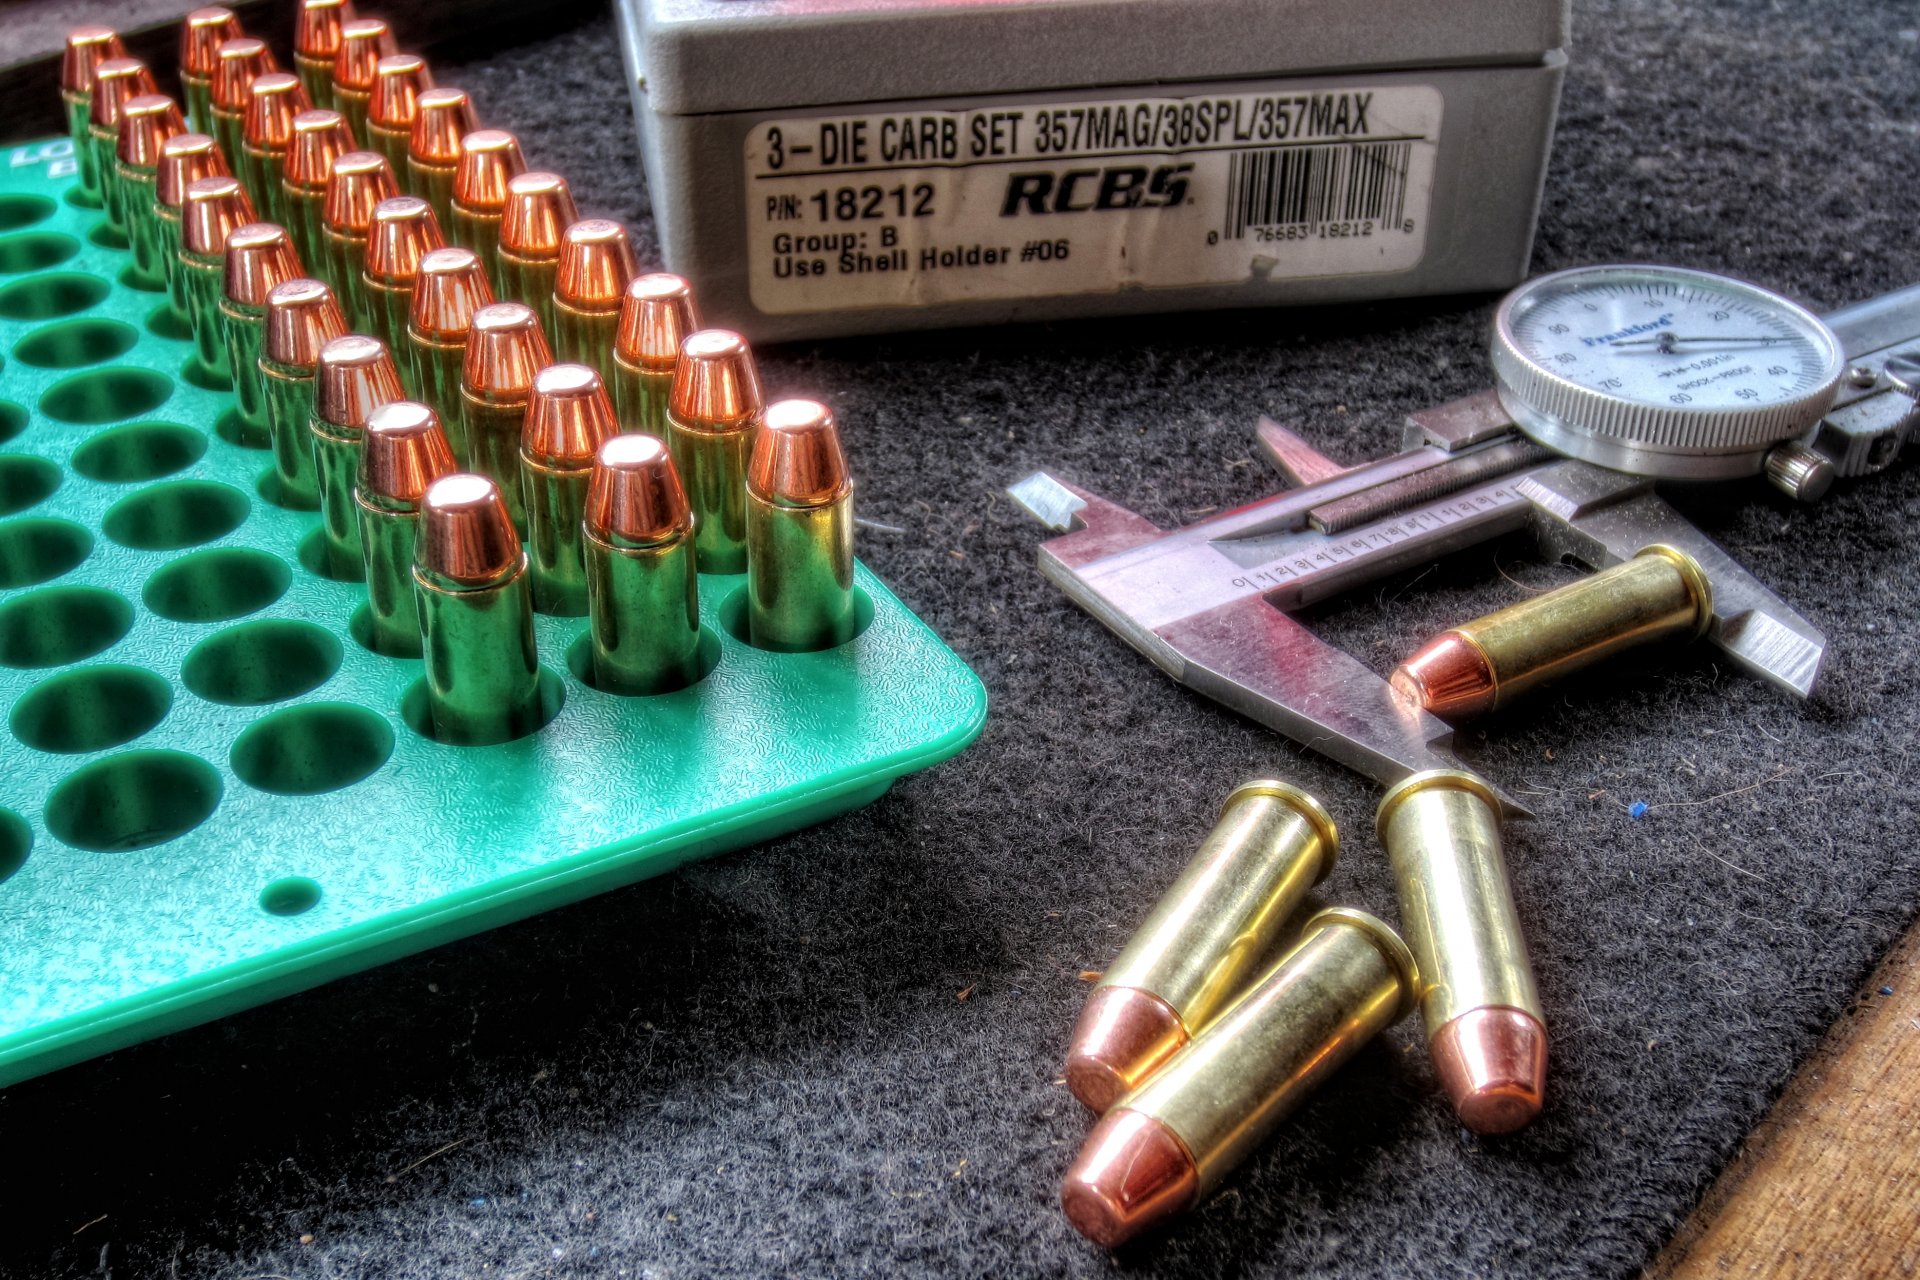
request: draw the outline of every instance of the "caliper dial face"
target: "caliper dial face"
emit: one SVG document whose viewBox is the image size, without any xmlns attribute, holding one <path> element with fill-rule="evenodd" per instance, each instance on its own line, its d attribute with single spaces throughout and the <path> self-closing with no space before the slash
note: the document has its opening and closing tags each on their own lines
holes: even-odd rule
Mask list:
<svg viewBox="0 0 1920 1280">
<path fill-rule="evenodd" d="M 1626 264 L 1575 269 L 1539 278 L 1519 287 L 1502 302 L 1495 319 L 1492 358 L 1500 399 L 1521 429 L 1538 441 L 1571 456 L 1637 474 L 1692 479 L 1726 478 L 1760 471 L 1767 449 L 1805 433 L 1831 405 L 1845 365 L 1839 342 L 1821 320 L 1786 298 L 1740 280 L 1687 269 Z"/>
</svg>

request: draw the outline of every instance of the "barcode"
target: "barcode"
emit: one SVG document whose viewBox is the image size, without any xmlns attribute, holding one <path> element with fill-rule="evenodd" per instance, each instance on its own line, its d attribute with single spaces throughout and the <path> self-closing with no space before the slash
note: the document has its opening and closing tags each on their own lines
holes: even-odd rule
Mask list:
<svg viewBox="0 0 1920 1280">
<path fill-rule="evenodd" d="M 1412 146 L 1408 141 L 1283 147 L 1235 152 L 1229 158 L 1228 193 L 1224 239 L 1243 239 L 1249 226 L 1277 226 L 1371 219 L 1396 228 L 1403 219 Z"/>
</svg>

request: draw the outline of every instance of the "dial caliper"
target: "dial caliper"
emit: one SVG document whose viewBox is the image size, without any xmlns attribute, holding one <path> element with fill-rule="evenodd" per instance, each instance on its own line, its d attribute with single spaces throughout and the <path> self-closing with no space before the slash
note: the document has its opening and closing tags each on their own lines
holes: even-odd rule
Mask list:
<svg viewBox="0 0 1920 1280">
<path fill-rule="evenodd" d="M 1494 320 L 1494 389 L 1409 417 L 1402 453 L 1346 468 L 1279 424 L 1262 418 L 1257 431 L 1263 450 L 1294 488 L 1174 531 L 1042 471 L 1008 490 L 1027 511 L 1064 534 L 1041 544 L 1041 572 L 1173 678 L 1386 785 L 1426 768 L 1455 767 L 1449 725 L 1397 696 L 1381 676 L 1289 616 L 1293 610 L 1496 536 L 1530 527 L 1544 553 L 1603 569 L 1660 542 L 1688 552 L 1709 575 L 1715 610 L 1706 636 L 1740 667 L 1804 699 L 1816 684 L 1827 641 L 1818 628 L 1782 601 L 1656 493 L 1655 480 L 1765 476 L 1800 500 L 1817 501 L 1834 477 L 1867 475 L 1891 465 L 1920 417 L 1920 285 L 1817 317 L 1784 298 L 1743 281 L 1674 267 L 1578 268 L 1533 280 L 1503 299 Z"/>
</svg>

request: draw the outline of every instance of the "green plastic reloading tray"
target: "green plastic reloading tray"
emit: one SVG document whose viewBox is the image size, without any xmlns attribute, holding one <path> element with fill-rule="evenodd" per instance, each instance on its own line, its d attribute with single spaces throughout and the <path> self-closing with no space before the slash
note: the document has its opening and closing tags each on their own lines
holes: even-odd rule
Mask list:
<svg viewBox="0 0 1920 1280">
<path fill-rule="evenodd" d="M 163 294 L 131 288 L 120 277 L 130 260 L 97 211 L 75 203 L 70 144 L 60 140 L 6 151 L 0 170 L 0 701 L 9 711 L 0 792 L 0 1086 L 841 813 L 874 800 L 898 777 L 955 754 L 980 732 L 986 697 L 976 676 L 862 566 L 856 572 L 871 621 L 849 645 L 810 655 L 764 653 L 737 639 L 743 578 L 703 576 L 699 585 L 713 671 L 692 689 L 647 699 L 612 696 L 580 682 L 582 618 L 538 617 L 537 636 L 558 714 L 537 734 L 498 747 L 449 747 L 417 733 L 419 662 L 378 656 L 352 638 L 364 587 L 315 573 L 318 515 L 276 505 L 265 441 L 243 439 L 228 391 L 205 386 Z"/>
</svg>

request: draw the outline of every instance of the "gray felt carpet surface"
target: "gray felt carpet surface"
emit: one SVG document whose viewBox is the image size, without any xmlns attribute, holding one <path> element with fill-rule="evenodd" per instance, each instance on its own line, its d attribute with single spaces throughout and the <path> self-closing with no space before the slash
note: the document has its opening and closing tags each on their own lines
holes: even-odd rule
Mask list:
<svg viewBox="0 0 1920 1280">
<path fill-rule="evenodd" d="M 963 333 L 769 350 L 769 388 L 824 396 L 841 412 L 866 514 L 906 532 L 865 535 L 861 553 L 984 677 L 994 713 L 978 745 L 848 818 L 1 1092 L 0 1270 L 9 1276 L 856 1276 L 1623 1275 L 1643 1265 L 1686 1213 L 1912 911 L 1920 870 L 1908 751 L 1916 730 L 1914 617 L 1920 478 L 1906 465 L 1802 509 L 1758 491 L 1688 501 L 1704 525 L 1834 639 L 1822 694 L 1805 708 L 1699 651 L 1563 689 L 1465 739 L 1462 751 L 1539 813 L 1507 846 L 1554 1037 L 1550 1106 L 1537 1126 L 1509 1140 L 1475 1140 L 1453 1121 L 1410 1023 L 1366 1051 L 1179 1230 L 1113 1259 L 1071 1234 L 1056 1208 L 1057 1182 L 1089 1125 L 1057 1078 L 1065 1036 L 1088 991 L 1078 973 L 1105 965 L 1240 780 L 1276 773 L 1322 796 L 1351 838 L 1325 897 L 1393 914 L 1391 877 L 1370 836 L 1373 787 L 1174 686 L 1042 582 L 1032 566 L 1038 534 L 998 489 L 1043 464 L 1172 525 L 1269 490 L 1248 433 L 1264 410 L 1351 460 L 1393 447 L 1400 414 L 1483 386 L 1487 298 Z M 1596 1 L 1577 6 L 1575 45 L 1535 259 L 1540 270 L 1609 259 L 1663 260 L 1751 276 L 1826 308 L 1912 280 L 1920 200 L 1914 12 L 1878 3 Z M 596 21 L 441 67 L 601 213 L 628 219 L 651 248 L 611 24 Z M 1511 541 L 1469 552 L 1318 612 L 1315 625 L 1383 672 L 1420 635 L 1570 576 Z"/>
</svg>

